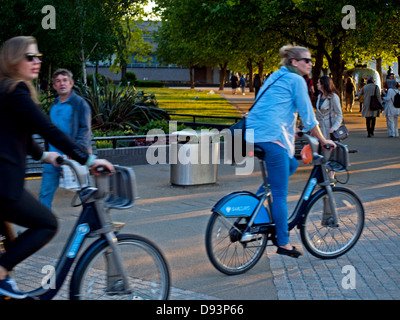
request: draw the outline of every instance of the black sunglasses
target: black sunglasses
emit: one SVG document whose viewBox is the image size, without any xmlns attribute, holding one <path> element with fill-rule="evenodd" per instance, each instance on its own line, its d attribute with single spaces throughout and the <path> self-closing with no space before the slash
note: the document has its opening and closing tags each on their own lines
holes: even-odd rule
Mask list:
<svg viewBox="0 0 400 320">
<path fill-rule="evenodd" d="M 307 64 L 311 63 L 312 65 L 313 61 L 313 60 L 309 58 L 299 58 L 301 59 L 296 59 L 296 61 L 301 61 L 302 60 L 306 62 Z"/>
<path fill-rule="evenodd" d="M 39 61 L 42 61 L 43 54 L 26 53 L 25 56 L 25 57 L 28 62 L 32 62 L 33 61 L 35 57 L 39 59 Z"/>
</svg>

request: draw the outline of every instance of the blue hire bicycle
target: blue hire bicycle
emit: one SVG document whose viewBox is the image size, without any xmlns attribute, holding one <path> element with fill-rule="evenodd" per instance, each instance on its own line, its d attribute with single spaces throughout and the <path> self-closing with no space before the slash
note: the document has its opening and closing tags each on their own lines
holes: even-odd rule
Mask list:
<svg viewBox="0 0 400 320">
<path fill-rule="evenodd" d="M 168 298 L 170 287 L 170 280 L 168 267 L 164 257 L 155 244 L 143 237 L 133 234 L 121 234 L 120 230 L 126 223 L 112 221 L 110 209 L 126 209 L 132 207 L 135 201 L 136 187 L 134 171 L 128 167 L 115 166 L 116 172 L 111 176 L 104 174 L 94 177 L 94 187 L 89 184 L 87 168 L 72 160 L 59 158 L 58 163 L 70 166 L 75 173 L 81 187 L 76 191 L 82 205 L 82 211 L 74 226 L 57 263 L 54 275 L 41 287 L 27 293 L 30 300 L 51 300 L 58 292 L 71 270 L 72 272 L 69 287 L 69 299 L 74 300 L 164 300 Z M 96 239 L 80 254 L 86 240 Z M 9 298 L 0 295 L 0 300 Z M 18 283 L 18 271 L 16 277 Z"/>
<path fill-rule="evenodd" d="M 331 155 L 329 161 L 325 161 L 323 156 L 318 153 L 320 147 L 317 139 L 308 135 L 304 135 L 308 140 L 313 152 L 313 168 L 300 198 L 293 212 L 288 219 L 290 230 L 297 226 L 300 231 L 301 240 L 306 249 L 313 255 L 322 259 L 330 259 L 339 257 L 349 251 L 357 242 L 362 232 L 364 225 L 364 209 L 361 201 L 354 192 L 346 188 L 334 186 L 329 176 L 329 171 L 346 172 L 349 164 L 347 146 L 337 143 L 337 148 L 331 150 Z M 241 274 L 251 269 L 260 260 L 269 239 L 276 246 L 275 226 L 271 214 L 272 197 L 267 178 L 263 150 L 256 146 L 253 155 L 259 159 L 264 185 L 263 191 L 257 194 L 247 191 L 238 191 L 227 195 L 217 202 L 212 209 L 212 213 L 207 226 L 205 239 L 207 255 L 214 267 L 224 274 L 231 275 Z"/>
</svg>

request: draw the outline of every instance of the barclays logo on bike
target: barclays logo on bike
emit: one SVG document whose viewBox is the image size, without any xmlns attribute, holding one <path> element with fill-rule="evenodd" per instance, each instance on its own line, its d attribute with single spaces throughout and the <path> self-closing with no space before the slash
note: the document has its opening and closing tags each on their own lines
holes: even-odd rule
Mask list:
<svg viewBox="0 0 400 320">
<path fill-rule="evenodd" d="M 250 206 L 238 206 L 236 207 L 226 207 L 225 209 L 227 213 L 234 212 L 239 212 L 248 211 L 250 210 Z"/>
</svg>

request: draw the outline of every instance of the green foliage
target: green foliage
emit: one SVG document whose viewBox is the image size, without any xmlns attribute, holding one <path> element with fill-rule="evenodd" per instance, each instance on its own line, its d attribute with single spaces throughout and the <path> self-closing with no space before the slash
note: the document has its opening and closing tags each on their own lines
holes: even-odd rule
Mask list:
<svg viewBox="0 0 400 320">
<path fill-rule="evenodd" d="M 92 74 L 88 74 L 87 77 L 87 85 L 89 86 L 93 84 L 93 77 L 97 78 L 96 79 L 96 83 L 101 86 L 105 85 L 104 84 L 104 82 L 105 76 L 99 73 L 96 73 Z M 112 81 L 112 79 L 107 77 L 107 81 L 111 83 Z"/>
<path fill-rule="evenodd" d="M 111 71 L 117 73 L 122 71 L 122 76 L 121 80 L 125 80 L 126 76 L 125 74 L 128 63 L 130 63 L 133 56 L 136 61 L 146 62 L 151 60 L 150 54 L 153 52 L 154 45 L 143 39 L 149 33 L 148 28 L 151 24 L 145 23 L 143 21 L 144 10 L 141 4 L 142 1 L 138 1 L 139 3 L 134 4 L 132 3 L 129 9 L 129 14 L 124 15 L 120 20 L 115 22 L 114 29 L 116 38 L 115 47 L 115 55 L 112 66 L 110 68 Z"/>
<path fill-rule="evenodd" d="M 101 86 L 97 84 L 96 78 L 94 78 L 93 83 L 90 87 L 78 82 L 75 88 L 76 92 L 84 98 L 91 107 L 92 113 L 92 129 L 100 129 L 104 131 L 127 129 L 137 129 L 152 120 L 170 119 L 168 114 L 157 106 L 158 104 L 154 94 L 147 94 L 141 90 L 137 90 L 132 86 L 128 86 L 124 87 L 120 84 L 117 86 L 110 84 L 107 78 L 103 79 L 105 85 Z"/>
<path fill-rule="evenodd" d="M 144 126 L 143 126 L 138 130 L 137 135 L 144 135 L 148 134 L 149 131 L 153 129 L 158 129 L 162 130 L 165 134 L 169 134 L 170 126 L 170 125 L 169 121 L 163 120 L 152 120 Z M 187 127 L 183 124 L 177 126 L 177 131 L 181 131 Z"/>
<path fill-rule="evenodd" d="M 137 80 L 137 77 L 135 73 L 133 72 L 126 72 L 126 74 L 125 78 L 122 78 L 121 81 L 122 85 L 126 86 L 130 84 L 135 85 Z"/>
<path fill-rule="evenodd" d="M 59 0 L 0 0 L 0 43 L 12 37 L 23 35 L 31 35 L 37 38 L 40 51 L 45 55 L 42 64 L 42 74 L 49 80 L 54 70 L 60 67 L 71 69 L 75 75 L 80 70 L 84 73 L 85 61 L 102 61 L 110 57 L 115 53 L 119 53 L 123 34 L 119 28 L 128 16 L 132 21 L 142 12 L 135 9 L 146 4 L 148 0 L 75 0 L 71 1 Z M 42 8 L 47 5 L 52 5 L 56 11 L 56 29 L 43 29 L 42 20 L 46 17 L 46 13 L 42 13 Z"/>
<path fill-rule="evenodd" d="M 137 80 L 137 76 L 134 72 L 130 71 L 126 73 L 126 77 L 127 81 L 132 82 L 130 83 L 135 83 Z"/>
<path fill-rule="evenodd" d="M 54 91 L 52 89 L 50 94 L 48 94 L 46 93 L 41 95 L 40 99 L 41 107 L 42 111 L 46 114 L 49 115 L 50 111 L 50 108 L 52 103 L 57 96 L 57 93 Z"/>
</svg>

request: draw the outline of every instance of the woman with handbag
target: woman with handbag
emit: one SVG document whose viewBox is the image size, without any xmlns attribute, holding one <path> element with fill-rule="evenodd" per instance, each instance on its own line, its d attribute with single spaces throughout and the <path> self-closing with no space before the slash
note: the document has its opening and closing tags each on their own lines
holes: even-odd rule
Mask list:
<svg viewBox="0 0 400 320">
<path fill-rule="evenodd" d="M 257 145 L 265 151 L 265 159 L 268 175 L 268 179 L 273 197 L 272 212 L 273 219 L 275 223 L 278 248 L 276 253 L 298 258 L 302 253 L 289 243 L 287 198 L 288 192 L 289 176 L 296 171 L 298 164 L 294 156 L 294 142 L 297 116 L 298 112 L 304 126 L 304 131 L 309 131 L 324 145 L 336 146 L 334 142 L 325 138 L 319 128 L 303 76 L 311 73 L 312 63 L 311 54 L 307 48 L 297 46 L 287 45 L 280 49 L 281 62 L 283 66 L 269 77 L 260 90 L 257 101 L 253 106 L 246 119 L 246 130 L 253 130 L 254 135 L 246 135 L 246 141 Z"/>
<path fill-rule="evenodd" d="M 316 108 L 316 117 L 319 123 L 320 128 L 323 135 L 326 139 L 331 139 L 331 137 L 339 128 L 343 120 L 343 115 L 340 102 L 339 93 L 335 87 L 333 81 L 330 77 L 326 76 L 322 76 L 317 83 L 317 87 L 320 92 L 317 99 Z M 323 150 L 322 154 L 323 154 L 325 158 L 328 158 L 331 152 L 327 150 Z M 330 174 L 331 179 L 335 178 L 334 177 L 334 171 L 331 171 Z"/>
<path fill-rule="evenodd" d="M 382 104 L 382 99 L 380 93 L 379 87 L 375 84 L 375 80 L 373 77 L 369 77 L 365 86 L 361 89 L 360 94 L 364 96 L 364 104 L 362 112 L 362 117 L 366 117 L 366 125 L 368 136 L 368 138 L 374 136 L 374 132 L 376 121 L 376 117 L 379 117 L 379 110 L 374 110 L 370 107 L 372 106 L 371 99 L 375 96 L 378 101 Z"/>
<path fill-rule="evenodd" d="M 318 80 L 317 87 L 320 92 L 317 99 L 316 108 L 316 117 L 319 123 L 320 128 L 322 133 L 326 139 L 331 139 L 331 134 L 338 130 L 343 120 L 343 115 L 340 102 L 339 94 L 337 90 L 334 85 L 333 80 L 327 76 L 323 76 Z"/>
</svg>

